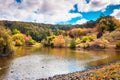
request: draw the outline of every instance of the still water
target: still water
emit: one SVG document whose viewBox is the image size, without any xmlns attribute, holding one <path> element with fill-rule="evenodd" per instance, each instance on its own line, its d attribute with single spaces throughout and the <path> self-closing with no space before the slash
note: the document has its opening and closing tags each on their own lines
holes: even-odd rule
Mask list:
<svg viewBox="0 0 120 80">
<path fill-rule="evenodd" d="M 76 50 L 66 49 L 60 48 L 62 49 L 50 48 L 41 48 L 23 47 L 18 47 L 15 52 L 15 54 L 10 57 L 4 58 L 0 58 L 0 80 L 35 80 L 41 78 L 45 78 L 59 74 L 63 74 L 70 73 L 78 71 L 82 71 L 88 69 L 88 68 L 93 66 L 97 66 L 110 63 L 111 62 L 120 60 L 120 51 L 110 50 L 112 51 L 106 50 L 108 51 L 95 50 L 97 51 L 80 50 Z"/>
</svg>

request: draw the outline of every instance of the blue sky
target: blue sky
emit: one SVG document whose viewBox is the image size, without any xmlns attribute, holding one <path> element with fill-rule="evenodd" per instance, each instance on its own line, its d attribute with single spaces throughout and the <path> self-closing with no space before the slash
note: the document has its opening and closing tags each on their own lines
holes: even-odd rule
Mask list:
<svg viewBox="0 0 120 80">
<path fill-rule="evenodd" d="M 83 17 L 84 18 L 88 21 L 93 20 L 94 21 L 100 17 L 101 16 L 109 16 L 113 13 L 115 9 L 120 10 L 120 4 L 114 5 L 108 5 L 105 9 L 105 11 L 100 10 L 96 11 L 82 12 L 78 11 L 77 4 L 74 5 L 74 10 L 70 10 L 71 13 L 80 13 Z M 77 18 L 74 18 L 67 22 L 69 23 L 73 23 L 73 24 L 80 19 L 83 19 L 79 17 L 75 17 Z"/>
<path fill-rule="evenodd" d="M 17 3 L 22 3 L 22 0 L 16 0 Z"/>
<path fill-rule="evenodd" d="M 113 16 L 118 19 L 120 20 L 120 0 L 58 0 L 60 1 L 56 0 L 0 0 L 0 20 L 20 21 L 31 22 L 43 23 L 50 24 L 81 24 L 91 20 L 95 20 L 99 18 L 101 15 L 108 16 L 108 15 Z"/>
</svg>

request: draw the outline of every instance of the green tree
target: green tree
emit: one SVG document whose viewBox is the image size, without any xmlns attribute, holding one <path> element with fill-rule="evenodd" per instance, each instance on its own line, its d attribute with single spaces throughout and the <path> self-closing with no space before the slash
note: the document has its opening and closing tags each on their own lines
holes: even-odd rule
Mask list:
<svg viewBox="0 0 120 80">
<path fill-rule="evenodd" d="M 70 44 L 70 48 L 74 49 L 75 47 L 76 49 L 76 44 L 75 40 L 71 40 Z"/>
<path fill-rule="evenodd" d="M 4 28 L 0 26 L 0 55 L 5 56 L 10 54 L 13 53 L 14 49 L 13 51 L 14 46 L 12 40 L 11 34 L 10 30 Z"/>
<path fill-rule="evenodd" d="M 17 34 L 22 33 L 17 29 L 13 29 L 12 32 L 12 34 Z"/>
<path fill-rule="evenodd" d="M 37 42 L 35 40 L 31 39 L 30 39 L 28 43 L 30 44 L 28 45 L 33 45 Z"/>
<path fill-rule="evenodd" d="M 65 35 L 65 31 L 64 30 L 60 30 L 58 28 L 55 32 L 55 35 Z"/>
<path fill-rule="evenodd" d="M 116 26 L 119 26 L 119 21 L 117 21 L 114 17 L 108 16 L 104 17 L 101 17 L 99 20 L 100 32 L 110 31 L 108 32 L 110 32 L 116 29 Z"/>
<path fill-rule="evenodd" d="M 32 32 L 30 32 L 31 37 L 38 42 L 41 41 L 41 35 L 36 31 Z"/>
</svg>

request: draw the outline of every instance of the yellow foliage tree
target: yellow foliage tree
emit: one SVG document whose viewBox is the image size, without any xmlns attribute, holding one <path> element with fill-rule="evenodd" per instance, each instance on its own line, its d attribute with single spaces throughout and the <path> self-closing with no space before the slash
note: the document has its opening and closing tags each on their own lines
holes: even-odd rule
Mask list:
<svg viewBox="0 0 120 80">
<path fill-rule="evenodd" d="M 14 49 L 13 51 L 14 46 L 13 46 L 11 34 L 10 30 L 6 29 L 5 28 L 0 26 L 0 56 L 6 56 L 11 54 L 12 52 L 13 54 Z"/>
<path fill-rule="evenodd" d="M 23 34 L 19 33 L 21 34 L 17 34 L 13 35 L 13 41 L 15 42 L 15 46 L 21 46 L 25 44 L 25 42 Z"/>
</svg>

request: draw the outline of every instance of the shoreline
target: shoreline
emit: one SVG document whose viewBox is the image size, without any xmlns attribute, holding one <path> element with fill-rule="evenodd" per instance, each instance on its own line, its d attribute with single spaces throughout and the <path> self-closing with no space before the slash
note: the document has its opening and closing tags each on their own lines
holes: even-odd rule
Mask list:
<svg viewBox="0 0 120 80">
<path fill-rule="evenodd" d="M 88 47 L 84 48 L 85 47 L 81 47 L 77 46 L 79 47 L 76 46 L 76 48 L 71 48 L 67 46 L 61 47 L 50 47 L 53 48 L 59 48 L 57 49 L 62 48 L 67 48 L 75 50 L 92 50 L 90 49 L 95 50 L 113 50 L 120 51 L 120 48 L 116 48 L 116 46 L 112 44 L 111 46 L 111 44 L 107 44 L 108 46 L 103 48 L 101 47 L 95 47 L 97 46 L 92 47 Z"/>
<path fill-rule="evenodd" d="M 99 79 L 88 79 L 89 76 L 90 78 L 92 74 L 92 77 L 95 71 L 105 67 L 107 66 L 114 65 L 117 63 L 119 63 L 119 69 L 120 67 L 120 59 L 119 61 L 115 61 L 105 64 L 104 64 L 97 66 L 88 67 L 86 70 L 73 72 L 74 73 L 60 74 L 56 75 L 48 77 L 49 78 L 45 78 L 35 79 L 38 80 L 78 80 L 76 79 L 81 80 L 97 80 Z M 97 48 L 93 49 L 94 50 L 107 50 L 105 51 L 109 50 L 107 51 L 112 50 L 120 51 L 119 49 L 111 48 L 113 49 L 108 48 L 104 49 L 95 49 Z M 91 50 L 89 49 L 77 48 L 74 50 L 78 50 L 76 49 L 81 50 Z M 111 79 L 114 80 L 120 80 L 120 78 L 118 79 Z M 120 75 L 120 69 L 119 71 L 119 77 Z M 34 46 L 28 46 L 31 47 L 36 47 Z M 99 80 L 104 80 L 103 78 Z M 107 80 L 109 80 L 108 78 Z"/>
<path fill-rule="evenodd" d="M 72 73 L 62 74 L 55 75 L 51 77 L 45 78 L 35 79 L 38 80 L 119 80 L 120 78 L 120 60 L 118 61 L 110 62 L 110 63 L 98 66 L 90 67 L 88 69 L 81 71 L 77 71 Z M 114 76 L 112 78 L 112 73 L 114 75 L 118 75 L 118 77 Z M 100 76 L 101 74 L 103 76 Z M 100 72 L 100 75 L 99 74 Z M 104 74 L 105 73 L 107 74 Z"/>
</svg>

